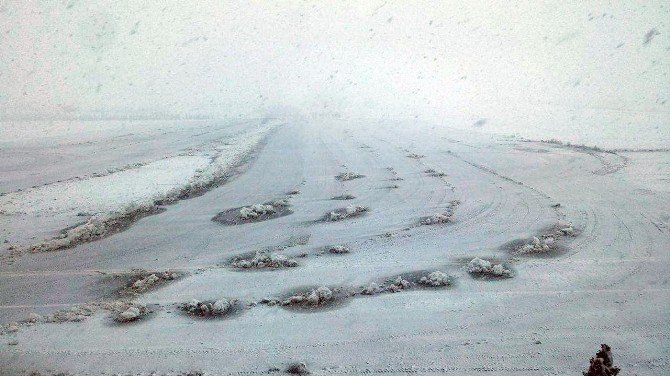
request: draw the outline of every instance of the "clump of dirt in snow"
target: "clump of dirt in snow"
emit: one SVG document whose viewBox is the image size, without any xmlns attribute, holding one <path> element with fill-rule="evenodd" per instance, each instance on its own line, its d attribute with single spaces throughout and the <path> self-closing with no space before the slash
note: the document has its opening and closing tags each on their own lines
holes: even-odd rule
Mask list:
<svg viewBox="0 0 670 376">
<path fill-rule="evenodd" d="M 350 205 L 345 208 L 337 209 L 325 215 L 324 220 L 329 221 L 339 221 L 344 219 L 356 217 L 360 216 L 369 211 L 369 207 L 358 205 Z"/>
<path fill-rule="evenodd" d="M 235 307 L 236 301 L 223 298 L 215 301 L 201 301 L 194 299 L 186 303 L 180 305 L 179 308 L 186 313 L 190 315 L 202 317 L 219 317 L 231 314 Z"/>
<path fill-rule="evenodd" d="M 348 181 L 365 177 L 365 175 L 349 172 L 344 172 L 335 176 L 335 179 L 339 181 Z"/>
<path fill-rule="evenodd" d="M 286 193 L 287 195 L 291 196 L 295 195 L 299 195 L 301 192 L 302 191 L 295 189 L 297 190 L 292 190 Z"/>
<path fill-rule="evenodd" d="M 448 274 L 441 271 L 434 271 L 420 278 L 419 283 L 426 286 L 433 287 L 440 287 L 447 286 L 451 285 L 451 279 Z"/>
<path fill-rule="evenodd" d="M 577 232 L 570 223 L 562 221 L 552 227 L 547 231 L 539 236 L 535 236 L 529 241 L 519 246 L 513 247 L 512 253 L 518 255 L 538 255 L 547 254 L 551 252 L 556 251 L 558 244 L 557 242 L 564 237 L 573 237 L 577 235 Z"/>
<path fill-rule="evenodd" d="M 334 245 L 336 246 L 332 246 L 328 247 L 327 251 L 332 254 L 345 254 L 350 252 L 350 248 L 346 246 L 342 245 Z"/>
<path fill-rule="evenodd" d="M 413 159 L 420 159 L 425 157 L 426 156 L 414 153 L 410 153 L 405 157 Z"/>
<path fill-rule="evenodd" d="M 466 271 L 472 275 L 478 277 L 501 278 L 510 278 L 514 276 L 512 270 L 502 264 L 494 264 L 493 262 L 479 258 L 475 258 L 470 261 L 466 267 Z"/>
<path fill-rule="evenodd" d="M 304 362 L 298 362 L 290 364 L 286 368 L 285 372 L 289 374 L 300 375 L 305 375 L 310 374 L 310 372 Z"/>
<path fill-rule="evenodd" d="M 459 201 L 455 200 L 451 201 L 443 213 L 440 213 L 420 219 L 420 224 L 425 225 L 431 225 L 448 223 L 452 222 L 452 218 L 456 208 L 460 203 Z"/>
<path fill-rule="evenodd" d="M 277 218 L 287 215 L 292 214 L 287 200 L 282 199 L 269 202 L 262 204 L 253 204 L 253 205 L 230 209 L 219 213 L 211 219 L 214 221 L 228 225 L 234 225 L 260 221 Z"/>
<path fill-rule="evenodd" d="M 142 271 L 135 275 L 128 284 L 127 286 L 120 291 L 120 295 L 137 295 L 162 285 L 170 281 L 176 280 L 184 276 L 184 273 L 171 271 L 159 272 L 151 273 Z"/>
<path fill-rule="evenodd" d="M 437 170 L 432 169 L 428 169 L 423 172 L 425 173 L 432 177 L 446 177 L 447 175 L 446 173 L 435 171 Z"/>
<path fill-rule="evenodd" d="M 331 197 L 331 200 L 351 200 L 356 198 L 356 197 L 350 194 L 342 194 L 342 195 Z"/>
<path fill-rule="evenodd" d="M 286 256 L 273 252 L 256 252 L 254 256 L 250 258 L 239 258 L 234 260 L 231 264 L 233 267 L 243 269 L 262 269 L 269 268 L 274 269 L 288 267 L 295 267 L 299 264 L 294 260 L 290 259 Z"/>
</svg>

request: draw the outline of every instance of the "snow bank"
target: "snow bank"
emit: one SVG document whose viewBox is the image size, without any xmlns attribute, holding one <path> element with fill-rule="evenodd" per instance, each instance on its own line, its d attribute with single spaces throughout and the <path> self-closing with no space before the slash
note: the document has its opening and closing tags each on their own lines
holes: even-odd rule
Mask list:
<svg viewBox="0 0 670 376">
<path fill-rule="evenodd" d="M 241 259 L 233 261 L 232 266 L 237 268 L 246 269 L 280 268 L 285 267 L 295 267 L 299 264 L 295 261 L 290 259 L 284 255 L 272 252 L 273 253 L 263 252 L 256 252 L 252 258 L 248 259 Z"/>
<path fill-rule="evenodd" d="M 70 227 L 59 236 L 30 245 L 19 245 L 12 253 L 16 255 L 26 252 L 44 252 L 74 247 L 81 243 L 93 241 L 123 230 L 144 216 L 154 214 L 160 211 L 159 205 L 169 204 L 187 198 L 196 196 L 224 182 L 233 168 L 243 162 L 254 149 L 276 125 L 269 125 L 226 140 L 225 144 L 217 143 L 215 156 L 178 156 L 102 176 L 79 180 L 61 182 L 0 196 L 0 213 L 10 217 L 51 217 L 55 226 Z M 95 213 L 86 223 L 75 225 L 77 213 Z M 22 234 L 23 239 L 30 239 L 29 234 Z"/>
<path fill-rule="evenodd" d="M 357 205 L 350 205 L 345 208 L 332 211 L 326 215 L 326 220 L 331 221 L 339 221 L 345 219 L 359 216 L 363 214 L 369 210 L 369 208 L 365 206 Z"/>
<path fill-rule="evenodd" d="M 492 262 L 479 258 L 475 258 L 470 261 L 466 267 L 467 272 L 471 274 L 493 276 L 493 277 L 508 278 L 513 276 L 512 271 L 501 264 L 493 264 Z"/>
</svg>

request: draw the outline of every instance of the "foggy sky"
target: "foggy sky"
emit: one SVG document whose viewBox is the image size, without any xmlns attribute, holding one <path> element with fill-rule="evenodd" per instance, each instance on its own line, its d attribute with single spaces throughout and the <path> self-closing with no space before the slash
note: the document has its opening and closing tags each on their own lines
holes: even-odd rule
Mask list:
<svg viewBox="0 0 670 376">
<path fill-rule="evenodd" d="M 279 1 L 182 1 L 178 2 L 108 1 L 41 1 L 11 0 L 0 2 L 0 116 L 39 114 L 49 116 L 78 116 L 101 111 L 108 114 L 157 113 L 244 116 L 262 113 L 280 107 L 292 107 L 304 112 L 338 112 L 347 116 L 440 118 L 446 116 L 509 122 L 551 118 L 564 123 L 597 116 L 630 122 L 634 119 L 668 125 L 670 86 L 670 6 L 664 1 L 550 1 L 446 1 L 424 2 L 363 1 L 354 3 L 334 1 L 297 2 Z"/>
</svg>

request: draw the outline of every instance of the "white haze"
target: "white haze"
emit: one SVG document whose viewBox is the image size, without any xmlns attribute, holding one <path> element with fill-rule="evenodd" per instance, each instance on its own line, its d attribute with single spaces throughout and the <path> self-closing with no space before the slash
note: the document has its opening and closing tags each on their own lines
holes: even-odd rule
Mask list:
<svg viewBox="0 0 670 376">
<path fill-rule="evenodd" d="M 153 2 L 131 1 L 33 1 L 11 0 L 0 2 L 0 116 L 6 119 L 151 116 L 247 117 L 293 113 L 377 119 L 419 119 L 457 127 L 518 134 L 530 138 L 557 138 L 574 142 L 623 146 L 667 147 L 670 142 L 670 28 L 670 5 L 664 1 L 512 1 L 359 2 L 211 1 Z M 12 122 L 10 127 L 27 126 L 22 122 Z"/>
</svg>

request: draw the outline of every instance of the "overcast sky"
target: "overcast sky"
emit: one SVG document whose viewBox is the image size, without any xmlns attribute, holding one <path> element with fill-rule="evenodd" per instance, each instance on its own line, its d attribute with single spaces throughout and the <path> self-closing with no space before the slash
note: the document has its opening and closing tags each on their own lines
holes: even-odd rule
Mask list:
<svg viewBox="0 0 670 376">
<path fill-rule="evenodd" d="M 599 112 L 623 121 L 642 117 L 645 122 L 668 120 L 670 109 L 670 5 L 665 1 L 471 1 L 314 1 L 178 1 L 154 2 L 119 0 L 56 0 L 50 1 L 0 0 L 0 116 L 29 114 L 78 116 L 98 111 L 114 114 L 157 112 L 182 114 L 249 115 L 280 107 L 292 107 L 307 113 L 323 111 L 355 116 L 390 117 L 417 116 L 433 118 L 451 115 L 474 121 L 478 119 L 513 122 L 513 115 L 530 122 L 548 112 L 564 121 Z"/>
</svg>

